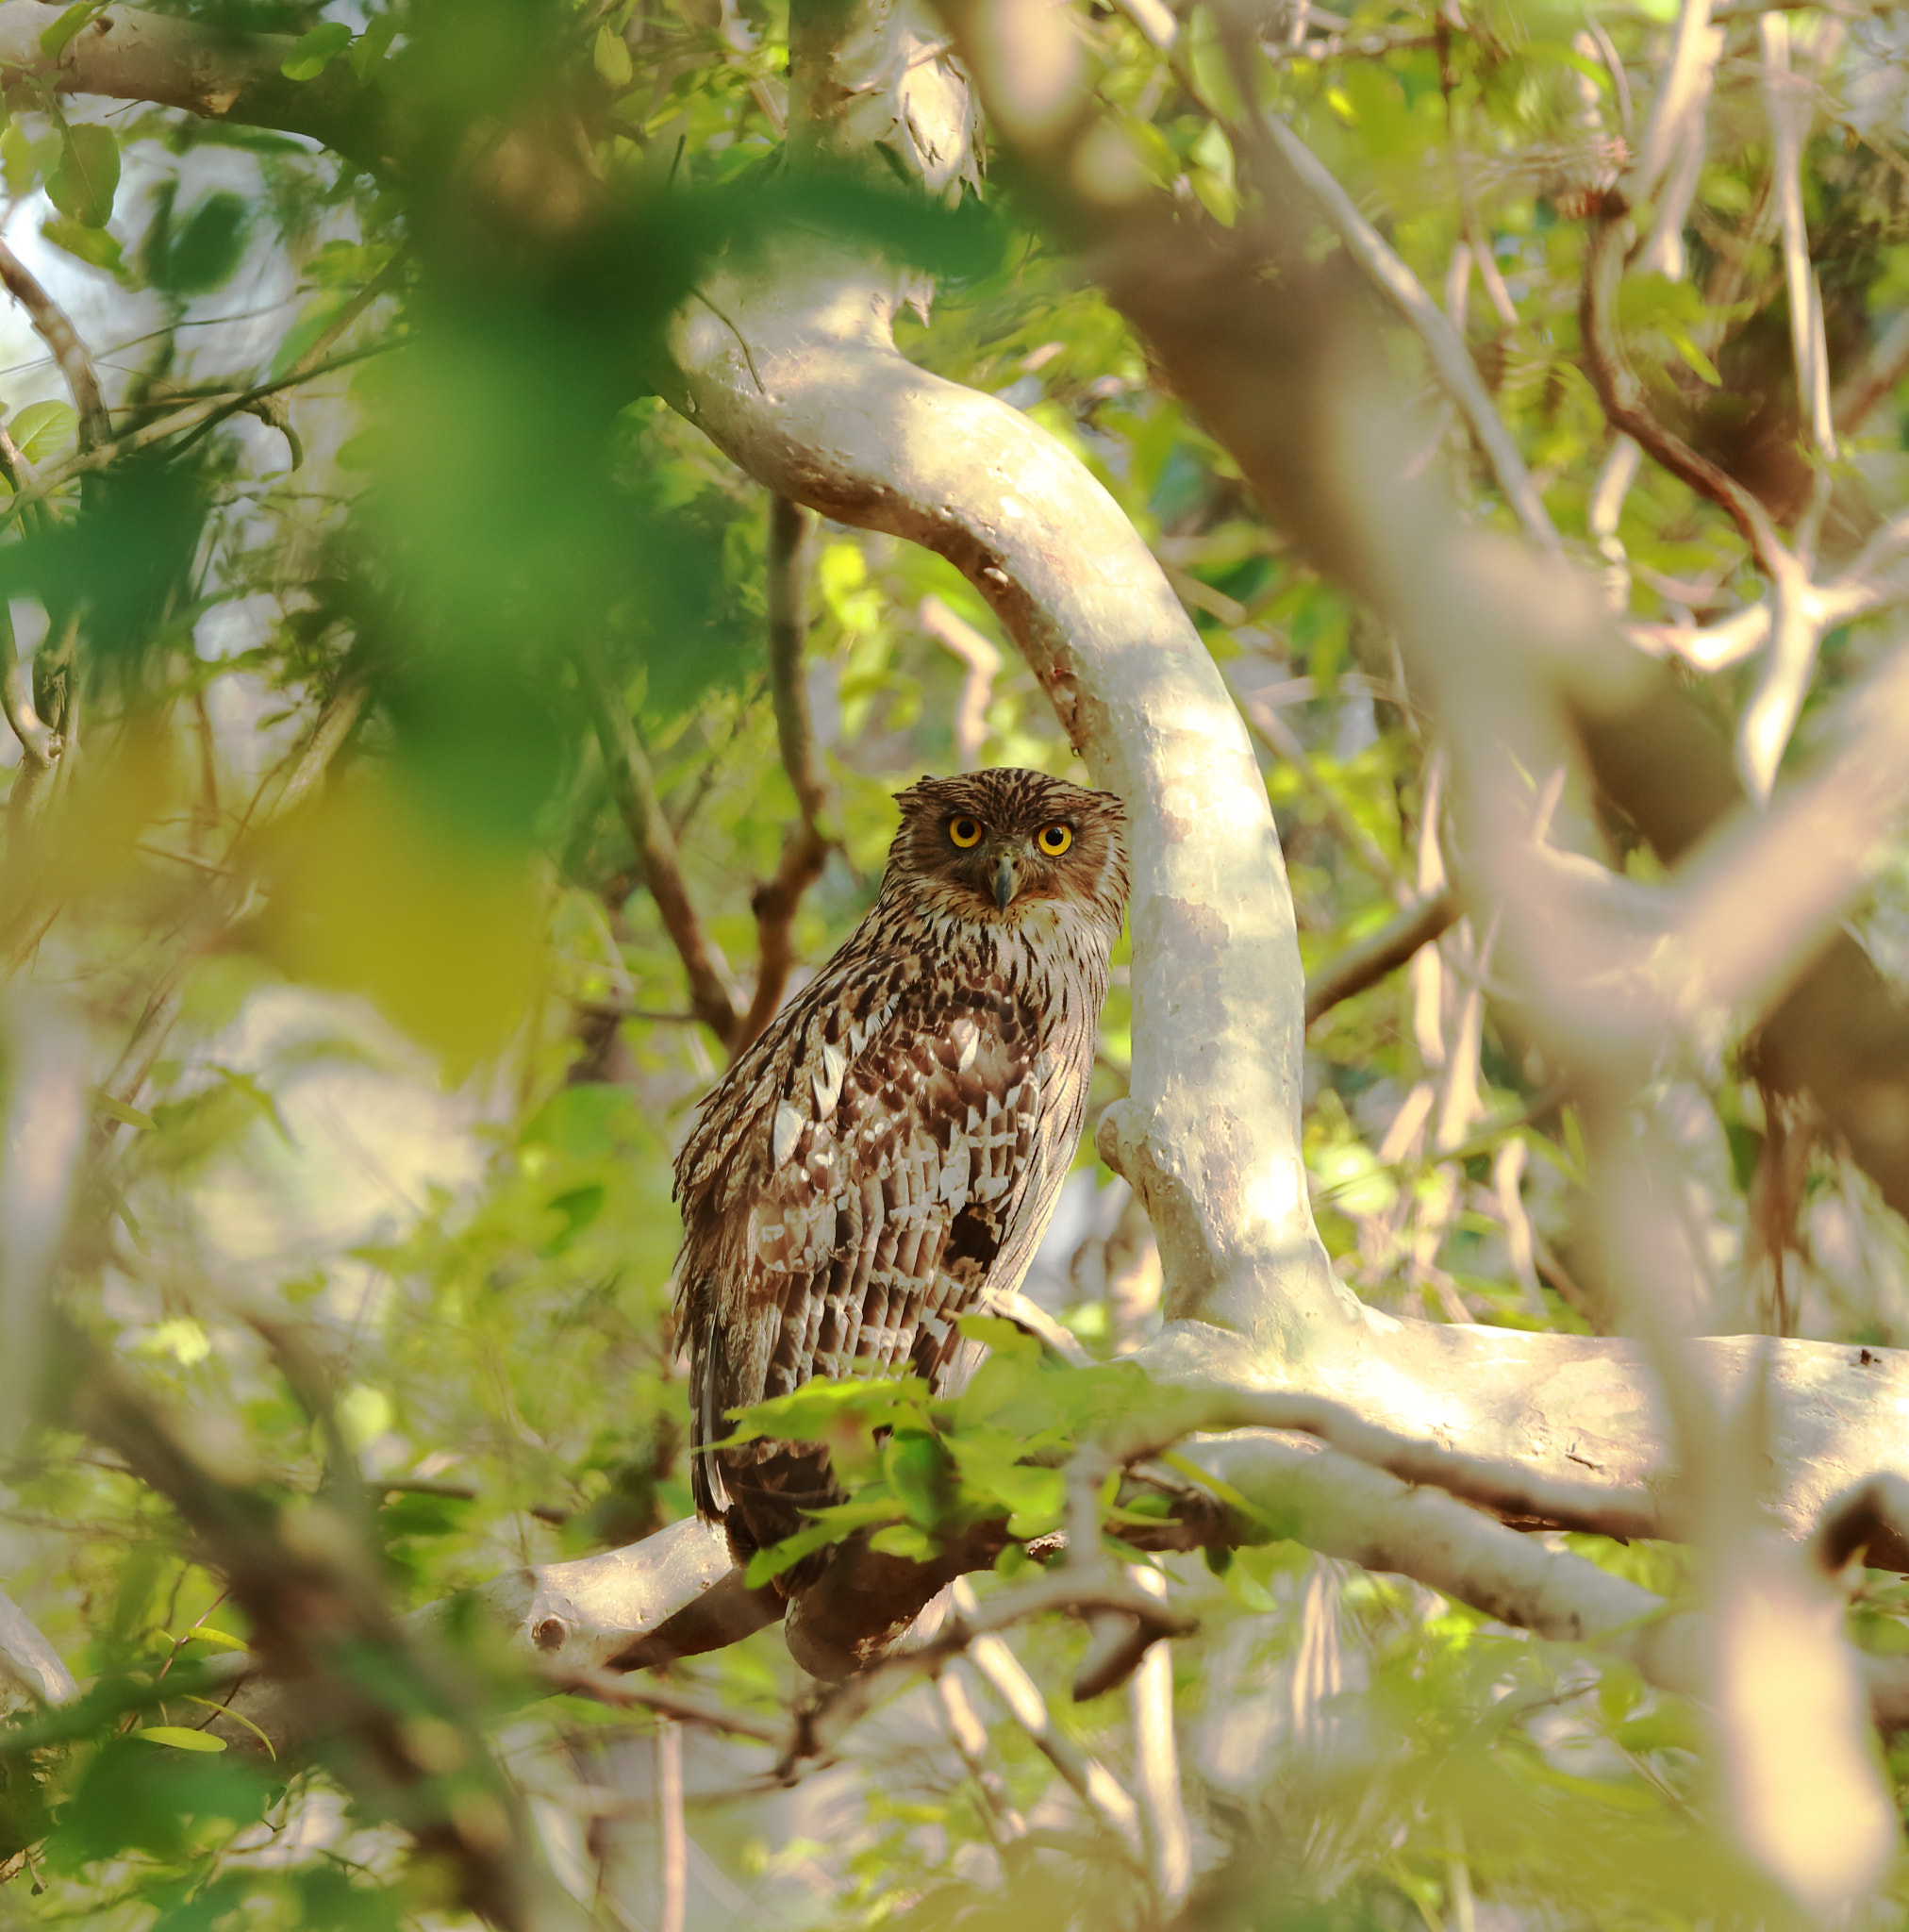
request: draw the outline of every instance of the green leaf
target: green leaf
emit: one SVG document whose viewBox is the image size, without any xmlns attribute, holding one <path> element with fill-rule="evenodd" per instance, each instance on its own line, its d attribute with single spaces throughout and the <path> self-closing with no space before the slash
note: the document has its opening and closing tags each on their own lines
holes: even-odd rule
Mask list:
<svg viewBox="0 0 1909 1932">
<path fill-rule="evenodd" d="M 373 21 L 352 44 L 349 57 L 354 73 L 360 81 L 365 80 L 372 70 L 382 61 L 397 31 L 398 22 L 395 14 L 385 14 Z"/>
<path fill-rule="evenodd" d="M 316 78 L 350 45 L 353 36 L 351 28 L 343 23 L 324 22 L 312 28 L 296 42 L 279 69 L 287 79 L 302 82 Z"/>
<path fill-rule="evenodd" d="M 39 164 L 32 142 L 20 124 L 16 121 L 9 123 L 0 137 L 0 165 L 8 192 L 17 196 L 28 192 L 39 179 Z"/>
<path fill-rule="evenodd" d="M 871 1538 L 869 1547 L 876 1553 L 894 1556 L 908 1561 L 921 1563 L 933 1560 L 939 1553 L 935 1538 L 922 1529 L 907 1523 L 878 1530 Z"/>
<path fill-rule="evenodd" d="M 282 340 L 273 358 L 269 375 L 274 380 L 289 374 L 330 326 L 353 298 L 354 291 L 340 289 L 325 289 L 307 302 Z"/>
<path fill-rule="evenodd" d="M 247 1652 L 251 1647 L 246 1640 L 212 1626 L 199 1625 L 168 1640 L 174 1642 L 201 1641 L 221 1648 L 238 1652 Z"/>
<path fill-rule="evenodd" d="M 47 58 L 57 60 L 64 49 L 89 20 L 103 10 L 108 0 L 79 0 L 79 4 L 69 6 L 53 24 L 42 31 L 40 37 L 41 51 Z"/>
<path fill-rule="evenodd" d="M 202 1731 L 179 1726 L 160 1725 L 142 1727 L 132 1735 L 140 1739 L 182 1750 L 200 1753 L 222 1753 L 227 1748 L 225 1740 L 212 1737 Z"/>
<path fill-rule="evenodd" d="M 95 1103 L 97 1110 L 123 1124 L 147 1130 L 155 1128 L 157 1124 L 151 1116 L 104 1092 L 97 1096 Z M 23 454 L 27 454 L 23 444 Z"/>
<path fill-rule="evenodd" d="M 30 462 L 39 463 L 75 441 L 77 428 L 77 412 L 65 402 L 48 401 L 27 405 L 14 414 L 8 425 L 14 443 Z M 151 1126 L 151 1120 L 142 1116 L 132 1124 Z"/>
<path fill-rule="evenodd" d="M 86 227 L 102 228 L 110 217 L 121 171 L 121 157 L 117 139 L 108 128 L 91 124 L 77 124 L 65 129 L 60 158 L 47 182 L 47 195 L 59 211 Z"/>
<path fill-rule="evenodd" d="M 745 1587 L 753 1591 L 772 1580 L 807 1555 L 828 1546 L 837 1540 L 836 1531 L 828 1524 L 814 1524 L 774 1545 L 757 1550 L 750 1558 L 745 1576 Z"/>
<path fill-rule="evenodd" d="M 238 195 L 223 191 L 206 195 L 170 238 L 153 277 L 172 292 L 186 294 L 202 293 L 223 285 L 238 267 L 245 240 L 248 213 L 246 203 Z"/>
<path fill-rule="evenodd" d="M 122 250 L 120 242 L 103 228 L 87 225 L 77 221 L 55 218 L 42 223 L 41 233 L 44 241 L 91 266 L 118 275 L 122 267 Z"/>
<path fill-rule="evenodd" d="M 594 43 L 593 57 L 596 73 L 610 87 L 620 90 L 628 86 L 633 76 L 632 58 L 626 42 L 613 26 L 606 23 L 599 27 Z"/>
</svg>

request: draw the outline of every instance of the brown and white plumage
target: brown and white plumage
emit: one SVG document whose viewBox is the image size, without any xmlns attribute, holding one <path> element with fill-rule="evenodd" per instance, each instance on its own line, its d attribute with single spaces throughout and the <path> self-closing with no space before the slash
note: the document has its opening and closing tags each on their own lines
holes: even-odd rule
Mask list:
<svg viewBox="0 0 1909 1932">
<path fill-rule="evenodd" d="M 789 1391 L 812 1378 L 916 1372 L 939 1394 L 960 1387 L 976 1355 L 954 1325 L 963 1313 L 984 1311 L 1016 1290 L 1052 1210 L 1082 1126 L 1111 950 L 1129 888 L 1120 800 L 1029 771 L 1002 769 L 921 782 L 899 795 L 903 817 L 876 903 L 843 946 L 731 1067 L 706 1103 L 675 1163 L 686 1237 L 677 1271 L 679 1318 L 692 1358 L 692 1482 L 700 1513 L 726 1523 L 738 1556 L 787 1537 L 836 1495 L 820 1445 L 754 1442 L 718 1450 L 727 1411 Z"/>
</svg>

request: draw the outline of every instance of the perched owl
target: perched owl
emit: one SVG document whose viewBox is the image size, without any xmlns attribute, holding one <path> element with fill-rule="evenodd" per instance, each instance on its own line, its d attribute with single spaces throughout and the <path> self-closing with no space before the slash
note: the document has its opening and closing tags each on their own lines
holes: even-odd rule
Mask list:
<svg viewBox="0 0 1909 1932">
<path fill-rule="evenodd" d="M 676 1191 L 687 1232 L 677 1272 L 679 1321 L 692 1361 L 692 1481 L 699 1512 L 725 1524 L 738 1560 L 799 1530 L 805 1511 L 839 1499 L 821 1445 L 756 1441 L 720 1450 L 727 1411 L 792 1391 L 811 1378 L 919 1373 L 938 1394 L 957 1391 L 980 1352 L 958 1334 L 956 1321 L 1014 1292 L 1048 1220 L 1081 1131 L 1111 947 L 1120 926 L 1129 884 L 1120 801 L 1029 770 L 1000 769 L 921 782 L 898 795 L 903 814 L 876 903 L 843 946 L 731 1067 L 705 1104 L 675 1162 Z M 785 1580 L 798 1590 L 813 1565 Z"/>
</svg>

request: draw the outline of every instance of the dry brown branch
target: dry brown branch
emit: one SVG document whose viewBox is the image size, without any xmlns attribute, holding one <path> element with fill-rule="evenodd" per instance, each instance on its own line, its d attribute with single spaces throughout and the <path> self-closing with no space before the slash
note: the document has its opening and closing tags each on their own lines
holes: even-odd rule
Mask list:
<svg viewBox="0 0 1909 1932">
<path fill-rule="evenodd" d="M 793 961 L 792 926 L 803 895 L 821 874 L 831 841 L 821 825 L 826 808 L 826 791 L 817 755 L 805 676 L 805 653 L 808 622 L 806 607 L 806 511 L 785 496 L 771 497 L 768 576 L 770 684 L 782 762 L 797 803 L 798 822 L 786 838 L 775 875 L 757 887 L 753 901 L 758 934 L 759 962 L 755 994 L 730 1045 L 739 1052 L 767 1025 L 780 1006 Z"/>
<path fill-rule="evenodd" d="M 581 687 L 602 753 L 614 797 L 663 925 L 685 968 L 692 1009 L 726 1048 L 736 1043 L 741 1021 L 726 979 L 711 953 L 684 881 L 676 844 L 659 805 L 648 761 L 622 693 L 615 687 L 593 641 L 578 645 L 575 659 Z"/>
<path fill-rule="evenodd" d="M 0 241 L 0 281 L 25 311 L 33 328 L 46 343 L 68 386 L 78 418 L 77 441 L 82 452 L 96 450 L 112 441 L 111 424 L 92 359 L 67 315 L 12 251 Z"/>
<path fill-rule="evenodd" d="M 1671 474 L 1732 515 L 1759 569 L 1774 582 L 1798 575 L 1800 568 L 1783 543 L 1766 509 L 1751 492 L 1657 420 L 1642 382 L 1632 368 L 1616 322 L 1616 307 L 1629 233 L 1628 207 L 1618 191 L 1610 192 L 1591 223 L 1578 311 L 1586 369 L 1611 426 L 1630 438 Z"/>
</svg>

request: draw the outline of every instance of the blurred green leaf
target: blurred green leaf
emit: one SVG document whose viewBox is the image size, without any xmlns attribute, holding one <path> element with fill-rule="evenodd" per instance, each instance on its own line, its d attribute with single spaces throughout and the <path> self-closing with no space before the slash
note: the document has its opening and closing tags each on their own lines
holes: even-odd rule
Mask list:
<svg viewBox="0 0 1909 1932">
<path fill-rule="evenodd" d="M 75 124 L 64 128 L 59 162 L 46 179 L 47 196 L 60 212 L 85 228 L 103 228 L 111 216 L 121 171 L 119 142 L 111 129 L 90 124 Z"/>
<path fill-rule="evenodd" d="M 351 26 L 338 22 L 322 22 L 300 37 L 283 61 L 280 70 L 286 78 L 298 82 L 309 81 L 321 75 L 331 62 L 350 45 L 353 36 Z"/>
</svg>

